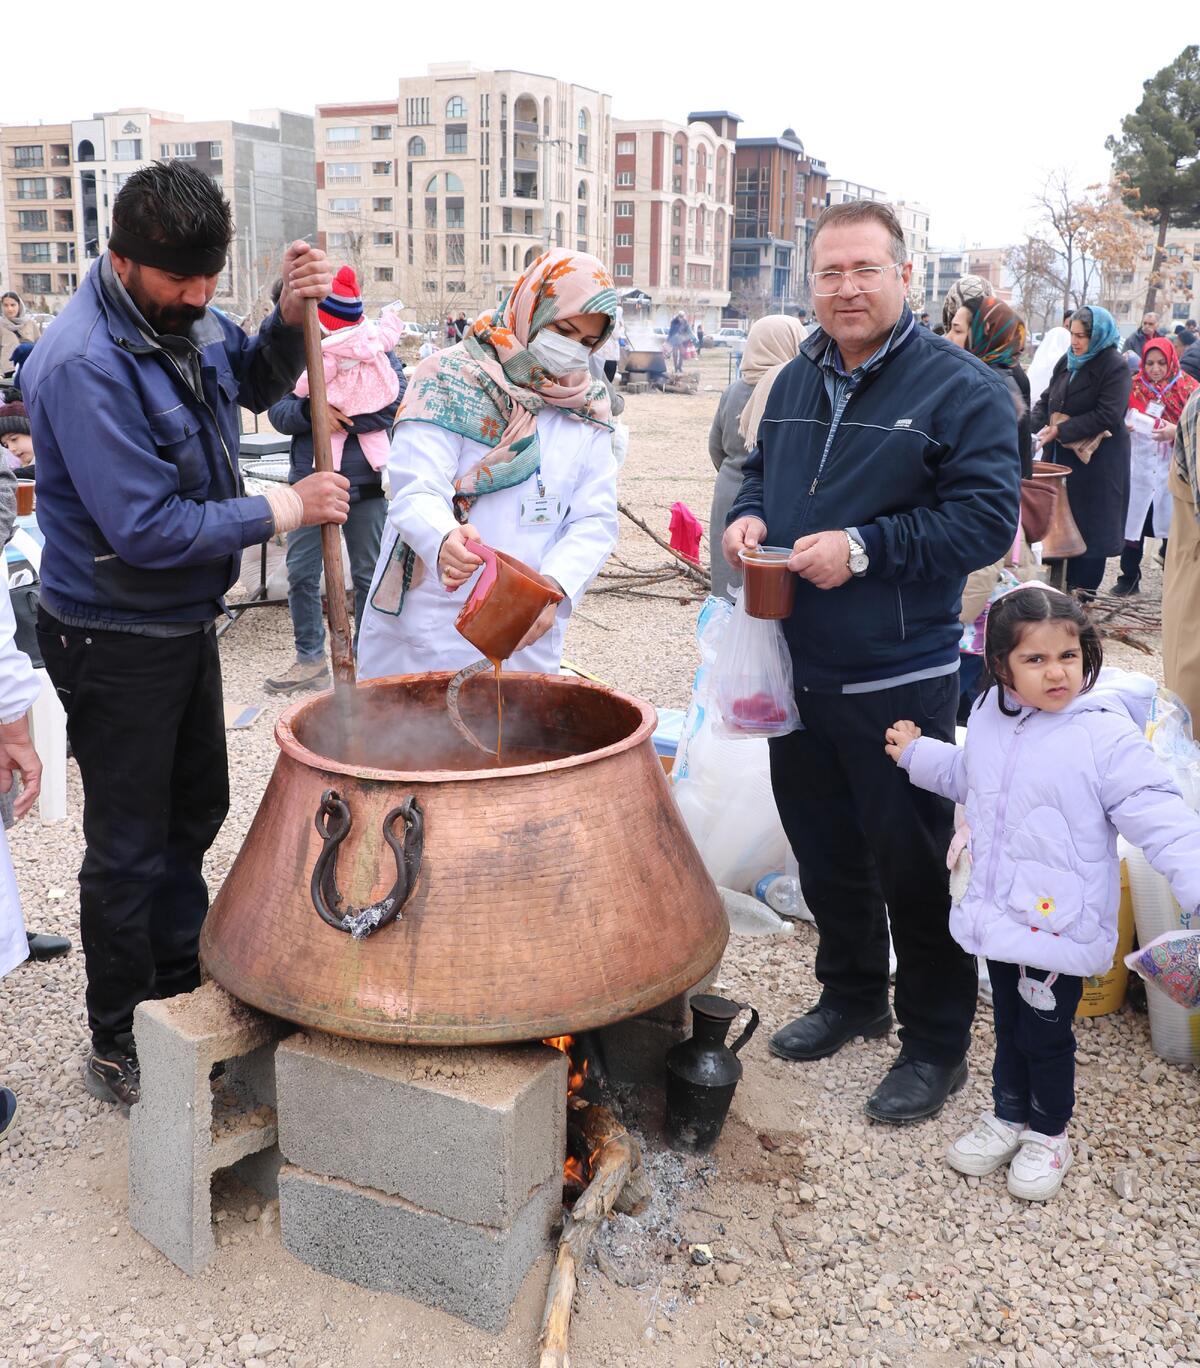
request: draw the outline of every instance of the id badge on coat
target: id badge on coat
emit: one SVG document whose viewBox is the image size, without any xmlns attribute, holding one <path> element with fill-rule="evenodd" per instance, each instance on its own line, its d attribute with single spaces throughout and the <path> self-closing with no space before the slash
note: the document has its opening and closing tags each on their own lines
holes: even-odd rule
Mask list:
<svg viewBox="0 0 1200 1368">
<path fill-rule="evenodd" d="M 524 498 L 520 501 L 519 527 L 524 528 L 542 526 L 556 526 L 562 522 L 565 512 L 563 499 L 555 496 L 542 494 L 537 496 Z"/>
<path fill-rule="evenodd" d="M 1158 419 L 1162 417 L 1165 411 L 1165 405 L 1160 401 L 1155 401 L 1146 405 L 1145 412 L 1151 418 Z"/>
</svg>

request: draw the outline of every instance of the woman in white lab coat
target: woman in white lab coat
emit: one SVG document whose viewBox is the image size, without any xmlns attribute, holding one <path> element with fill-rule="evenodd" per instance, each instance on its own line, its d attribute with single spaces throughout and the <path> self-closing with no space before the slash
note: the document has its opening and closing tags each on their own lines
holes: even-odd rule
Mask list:
<svg viewBox="0 0 1200 1368">
<path fill-rule="evenodd" d="M 612 281 L 597 258 L 560 249 L 547 252 L 526 270 L 503 305 L 475 321 L 462 342 L 419 364 L 397 417 L 389 466 L 391 502 L 381 553 L 361 627 L 358 654 L 359 678 L 459 669 L 479 659 L 478 651 L 453 628 L 481 561 L 465 544 L 473 540 L 509 553 L 554 581 L 564 593 L 562 604 L 549 606 L 504 667 L 515 670 L 558 672 L 568 615 L 608 556 L 617 540 L 616 474 L 609 395 L 589 374 L 588 357 L 611 334 L 618 305 Z"/>
<path fill-rule="evenodd" d="M 18 819 L 28 812 L 38 796 L 42 766 L 31 741 L 27 713 L 41 687 L 27 658 L 14 643 L 15 624 L 5 576 L 0 576 L 0 787 L 7 789 L 14 773 L 20 774 L 24 785 L 14 804 L 14 814 Z M 0 978 L 27 958 L 29 949 L 7 840 L 0 826 Z M 0 1085 L 0 1147 L 16 1116 L 16 1099 L 10 1090 Z"/>
</svg>

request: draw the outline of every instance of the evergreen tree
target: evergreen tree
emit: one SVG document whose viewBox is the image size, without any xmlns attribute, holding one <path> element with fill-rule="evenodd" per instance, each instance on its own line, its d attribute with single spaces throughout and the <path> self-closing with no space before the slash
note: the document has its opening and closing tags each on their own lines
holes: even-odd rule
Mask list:
<svg viewBox="0 0 1200 1368">
<path fill-rule="evenodd" d="M 1122 120 L 1120 138 L 1109 136 L 1105 146 L 1114 154 L 1114 170 L 1124 177 L 1126 201 L 1159 228 L 1144 313 L 1154 309 L 1169 227 L 1200 225 L 1200 46 L 1190 45 L 1168 66 L 1143 83 L 1144 95 L 1136 110 Z"/>
</svg>

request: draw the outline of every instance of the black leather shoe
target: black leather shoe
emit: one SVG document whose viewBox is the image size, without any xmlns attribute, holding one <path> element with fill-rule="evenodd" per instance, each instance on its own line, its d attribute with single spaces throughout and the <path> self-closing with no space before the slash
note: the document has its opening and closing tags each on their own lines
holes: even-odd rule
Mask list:
<svg viewBox="0 0 1200 1368">
<path fill-rule="evenodd" d="M 873 1018 L 850 1017 L 828 1007 L 818 1005 L 805 1015 L 794 1020 L 773 1035 L 768 1042 L 769 1051 L 779 1057 L 792 1060 L 809 1061 L 833 1055 L 845 1044 L 855 1038 L 872 1039 L 886 1036 L 892 1027 L 892 1017 L 889 1011 Z"/>
<path fill-rule="evenodd" d="M 936 1116 L 942 1108 L 948 1096 L 961 1090 L 967 1081 L 968 1067 L 965 1059 L 952 1066 L 945 1066 L 918 1060 L 901 1053 L 881 1083 L 865 1104 L 866 1115 L 877 1121 L 898 1125 L 906 1125 Z"/>
<path fill-rule="evenodd" d="M 1115 596 L 1126 597 L 1140 593 L 1140 574 L 1130 577 L 1123 574 L 1119 575 L 1110 592 Z"/>
<path fill-rule="evenodd" d="M 29 954 L 32 959 L 41 961 L 56 958 L 66 954 L 71 950 L 71 941 L 64 937 L 53 935 L 37 933 L 28 933 L 27 937 L 29 949 Z"/>
</svg>

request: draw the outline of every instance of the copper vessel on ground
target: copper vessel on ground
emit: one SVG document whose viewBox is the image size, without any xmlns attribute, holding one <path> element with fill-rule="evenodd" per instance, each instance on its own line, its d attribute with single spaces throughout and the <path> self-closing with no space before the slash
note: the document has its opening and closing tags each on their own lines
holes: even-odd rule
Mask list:
<svg viewBox="0 0 1200 1368">
<path fill-rule="evenodd" d="M 1042 460 L 1033 460 L 1033 479 L 1049 482 L 1055 486 L 1058 495 L 1050 525 L 1042 541 L 1042 554 L 1044 559 L 1068 559 L 1084 554 L 1088 548 L 1075 522 L 1071 511 L 1067 487 L 1067 478 L 1072 472 L 1068 466 Z"/>
<path fill-rule="evenodd" d="M 650 705 L 604 687 L 555 675 L 503 674 L 504 768 L 480 768 L 481 756 L 449 723 L 444 705 L 449 673 L 372 680 L 357 686 L 348 718 L 330 693 L 295 704 L 278 719 L 276 767 L 246 840 L 208 915 L 201 938 L 201 959 L 212 976 L 236 997 L 273 1015 L 335 1034 L 377 1042 L 452 1045 L 520 1041 L 585 1030 L 643 1012 L 696 984 L 720 960 L 729 932 L 721 900 L 675 807 L 651 740 L 656 717 Z M 485 675 L 463 690 L 459 706 L 475 734 L 490 742 L 497 727 L 495 683 Z"/>
</svg>

